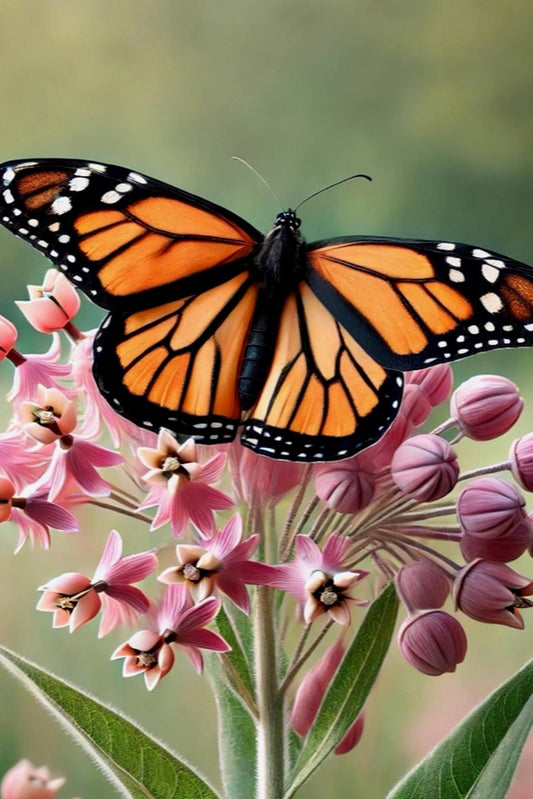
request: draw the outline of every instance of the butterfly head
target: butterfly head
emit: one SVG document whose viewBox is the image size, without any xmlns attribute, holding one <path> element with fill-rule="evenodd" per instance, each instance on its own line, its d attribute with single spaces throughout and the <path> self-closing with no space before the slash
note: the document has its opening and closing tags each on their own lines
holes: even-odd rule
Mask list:
<svg viewBox="0 0 533 799">
<path fill-rule="evenodd" d="M 276 218 L 274 228 L 278 228 L 281 227 L 290 229 L 291 231 L 295 231 L 299 229 L 301 225 L 301 221 L 294 211 L 290 209 L 279 213 Z"/>
</svg>

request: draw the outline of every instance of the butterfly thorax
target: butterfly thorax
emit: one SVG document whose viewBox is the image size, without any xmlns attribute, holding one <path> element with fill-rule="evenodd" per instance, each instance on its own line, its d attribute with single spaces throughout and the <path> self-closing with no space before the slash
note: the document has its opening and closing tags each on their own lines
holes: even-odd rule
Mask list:
<svg viewBox="0 0 533 799">
<path fill-rule="evenodd" d="M 256 308 L 241 368 L 238 389 L 241 406 L 245 411 L 252 406 L 257 398 L 266 378 L 272 361 L 281 314 L 288 295 L 292 292 L 303 277 L 306 264 L 305 243 L 299 232 L 300 220 L 292 209 L 278 214 L 273 228 L 266 236 L 254 259 L 255 277 L 260 286 Z"/>
</svg>

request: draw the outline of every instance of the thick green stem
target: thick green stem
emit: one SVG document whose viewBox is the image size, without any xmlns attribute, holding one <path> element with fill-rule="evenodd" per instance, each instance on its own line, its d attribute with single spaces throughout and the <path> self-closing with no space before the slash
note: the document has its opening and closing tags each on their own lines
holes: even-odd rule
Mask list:
<svg viewBox="0 0 533 799">
<path fill-rule="evenodd" d="M 284 792 L 285 732 L 283 698 L 279 689 L 277 673 L 277 651 L 274 612 L 273 589 L 266 586 L 259 586 L 257 590 L 256 613 L 256 644 L 255 648 L 258 716 L 257 727 L 257 788 L 256 799 L 281 799 Z"/>
</svg>

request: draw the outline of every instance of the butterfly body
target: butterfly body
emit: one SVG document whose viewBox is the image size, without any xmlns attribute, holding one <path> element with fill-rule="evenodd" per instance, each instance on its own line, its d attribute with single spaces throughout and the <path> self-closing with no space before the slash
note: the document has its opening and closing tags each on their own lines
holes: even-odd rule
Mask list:
<svg viewBox="0 0 533 799">
<path fill-rule="evenodd" d="M 379 439 L 397 415 L 402 393 L 402 373 L 499 347 L 533 345 L 533 270 L 524 264 L 480 247 L 446 241 L 403 240 L 360 236 L 336 238 L 307 244 L 299 233 L 300 221 L 293 211 L 282 212 L 266 236 L 231 211 L 169 185 L 121 167 L 62 159 L 40 159 L 33 161 L 16 161 L 0 166 L 0 222 L 42 252 L 96 303 L 110 312 L 95 335 L 93 371 L 101 392 L 116 410 L 139 425 L 155 430 L 162 426 L 206 444 L 228 443 L 240 434 L 241 442 L 264 456 L 299 461 L 323 461 L 347 458 Z"/>
</svg>

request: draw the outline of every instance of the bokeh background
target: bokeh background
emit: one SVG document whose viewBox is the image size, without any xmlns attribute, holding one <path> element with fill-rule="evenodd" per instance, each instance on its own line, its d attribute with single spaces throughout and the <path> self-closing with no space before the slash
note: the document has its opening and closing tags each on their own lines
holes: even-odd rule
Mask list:
<svg viewBox="0 0 533 799">
<path fill-rule="evenodd" d="M 234 153 L 247 159 L 265 176 L 288 207 L 327 183 L 360 171 L 373 175 L 373 184 L 357 180 L 306 204 L 303 231 L 308 239 L 352 233 L 439 238 L 475 243 L 523 260 L 531 259 L 532 114 L 531 97 L 532 10 L 527 0 L 431 0 L 153 0 L 40 0 L 4 0 L 0 6 L 0 160 L 40 156 L 84 157 L 127 165 L 225 205 L 267 230 L 278 210 L 271 196 L 249 171 L 229 159 Z M 129 713 L 216 781 L 216 730 L 214 705 L 206 680 L 197 677 L 187 662 L 149 695 L 138 680 L 121 680 L 119 665 L 106 660 L 123 635 L 97 642 L 94 624 L 74 635 L 51 629 L 49 616 L 34 612 L 35 588 L 59 572 L 93 566 L 111 525 L 105 515 L 84 515 L 84 535 L 56 535 L 49 553 L 25 548 L 14 557 L 15 530 L 3 524 L 0 539 L 0 640 Z M 393 650 L 368 705 L 366 731 L 360 746 L 348 756 L 332 759 L 300 794 L 307 799 L 347 796 L 381 799 L 406 768 L 412 765 L 479 700 L 532 655 L 530 617 L 528 633 L 467 623 L 470 654 L 456 674 L 434 680 L 414 673 Z M 114 790 L 87 759 L 10 677 L 0 673 L 0 774 L 23 755 L 69 777 L 60 797 L 115 796 Z M 38 281 L 46 265 L 42 257 L 6 232 L 0 232 L 0 311 L 20 324 L 19 349 L 42 351 L 48 343 L 32 336 L 12 302 L 25 296 L 25 283 Z M 457 365 L 458 380 L 483 371 L 502 371 L 520 385 L 526 401 L 525 415 L 508 440 L 532 427 L 533 387 L 531 351 L 491 354 Z M 462 464 L 505 459 L 507 442 L 462 447 Z M 146 533 L 132 525 L 119 525 L 130 552 L 147 547 Z M 526 755 L 514 798 L 531 796 L 533 778 Z M 100 312 L 85 305 L 81 324 L 95 324 Z M 11 381 L 11 365 L 4 362 L 0 375 L 5 388 Z M 517 567 L 532 574 L 527 559 Z"/>
</svg>

